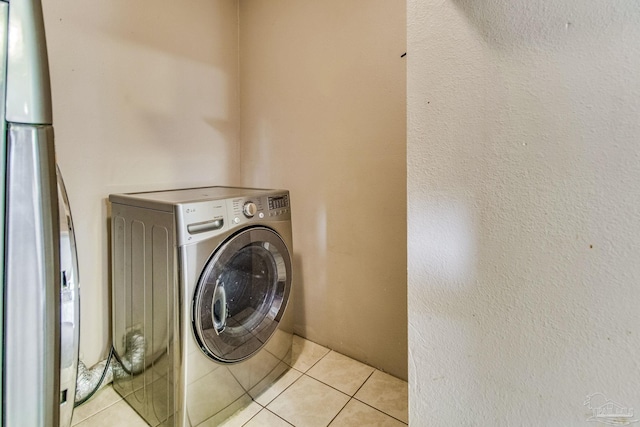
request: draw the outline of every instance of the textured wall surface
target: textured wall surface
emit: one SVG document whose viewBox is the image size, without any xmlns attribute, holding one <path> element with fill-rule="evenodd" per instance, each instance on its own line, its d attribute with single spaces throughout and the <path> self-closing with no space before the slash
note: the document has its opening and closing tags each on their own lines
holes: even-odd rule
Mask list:
<svg viewBox="0 0 640 427">
<path fill-rule="evenodd" d="M 587 395 L 598 392 L 626 407 L 640 407 L 640 309 L 640 244 L 640 18 L 640 3 L 624 1 L 573 1 L 408 0 L 408 221 L 410 417 L 412 424 L 437 426 L 496 425 L 566 426 L 584 425 L 593 411 L 583 404 Z"/>
<path fill-rule="evenodd" d="M 240 2 L 241 123 L 242 176 L 246 185 L 281 187 L 291 189 L 295 261 L 295 299 L 296 333 L 403 378 L 407 376 L 406 263 L 406 61 L 401 57 L 406 47 L 405 3 L 385 0 L 244 0 Z"/>
<path fill-rule="evenodd" d="M 81 356 L 89 366 L 105 357 L 110 343 L 110 297 L 108 251 L 107 197 L 110 193 L 235 183 L 239 182 L 237 7 L 236 0 L 142 1 L 113 1 L 85 3 L 64 0 L 43 2 L 51 73 L 55 130 L 58 161 L 65 179 L 74 217 L 79 254 L 81 295 Z"/>
</svg>

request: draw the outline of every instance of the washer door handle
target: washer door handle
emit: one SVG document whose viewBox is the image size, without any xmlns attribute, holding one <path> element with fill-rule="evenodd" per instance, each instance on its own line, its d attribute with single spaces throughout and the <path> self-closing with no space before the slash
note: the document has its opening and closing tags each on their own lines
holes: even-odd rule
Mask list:
<svg viewBox="0 0 640 427">
<path fill-rule="evenodd" d="M 218 281 L 215 288 L 214 292 L 212 308 L 212 315 L 214 326 L 215 333 L 219 335 L 223 332 L 226 327 L 226 320 L 228 316 L 228 307 L 226 297 L 226 292 L 224 287 L 224 283 Z"/>
<path fill-rule="evenodd" d="M 187 225 L 187 231 L 191 234 L 203 233 L 204 232 L 218 230 L 222 228 L 224 224 L 224 218 L 220 218 L 218 219 L 201 222 L 191 224 Z"/>
</svg>

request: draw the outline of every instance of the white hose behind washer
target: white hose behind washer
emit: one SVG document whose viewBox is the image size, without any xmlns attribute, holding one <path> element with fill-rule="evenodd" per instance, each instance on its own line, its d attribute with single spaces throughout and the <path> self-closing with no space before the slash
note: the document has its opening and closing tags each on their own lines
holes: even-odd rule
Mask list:
<svg viewBox="0 0 640 427">
<path fill-rule="evenodd" d="M 142 372 L 145 366 L 145 351 L 146 343 L 143 335 L 140 331 L 134 330 L 127 333 L 125 340 L 125 348 L 128 350 L 120 358 L 115 352 L 113 346 L 107 359 L 99 362 L 90 369 L 81 361 L 78 362 L 78 369 L 75 400 L 75 406 L 79 406 L 88 400 L 102 387 L 112 382 L 114 376 L 119 377 L 130 375 L 135 375 Z"/>
</svg>

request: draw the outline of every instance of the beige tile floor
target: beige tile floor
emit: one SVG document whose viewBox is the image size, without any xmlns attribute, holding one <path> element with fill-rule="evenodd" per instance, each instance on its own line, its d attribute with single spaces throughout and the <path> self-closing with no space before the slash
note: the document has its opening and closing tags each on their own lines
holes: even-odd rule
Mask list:
<svg viewBox="0 0 640 427">
<path fill-rule="evenodd" d="M 295 427 L 403 426 L 408 424 L 407 395 L 407 383 L 401 380 L 302 338 L 294 336 L 293 367 L 252 403 L 225 422 L 224 427 Z M 72 425 L 79 427 L 143 427 L 147 425 L 109 385 L 101 390 L 94 398 L 74 411 Z"/>
</svg>

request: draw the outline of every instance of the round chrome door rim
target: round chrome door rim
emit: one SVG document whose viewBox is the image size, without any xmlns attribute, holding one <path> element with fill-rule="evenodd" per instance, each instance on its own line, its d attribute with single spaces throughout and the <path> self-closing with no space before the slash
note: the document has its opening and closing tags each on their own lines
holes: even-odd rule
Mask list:
<svg viewBox="0 0 640 427">
<path fill-rule="evenodd" d="M 221 363 L 238 363 L 250 357 L 263 347 L 275 331 L 287 305 L 291 286 L 291 256 L 287 247 L 282 238 L 272 229 L 260 226 L 244 229 L 233 235 L 214 251 L 205 265 L 197 284 L 193 300 L 192 314 L 193 332 L 201 350 L 210 358 Z M 227 316 L 228 307 L 219 306 L 229 298 L 233 298 L 226 289 L 220 290 L 218 286 L 225 286 L 218 281 L 225 271 L 224 267 L 234 260 L 238 253 L 254 246 L 257 253 L 271 255 L 267 258 L 261 255 L 259 261 L 264 262 L 269 258 L 270 270 L 273 275 L 271 283 L 266 287 L 268 308 L 262 311 L 260 321 L 249 322 L 249 328 L 243 336 L 242 328 L 238 326 L 228 326 L 222 316 Z M 217 312 L 213 312 L 217 302 L 220 302 Z M 246 350 L 238 350 L 241 346 Z"/>
</svg>

